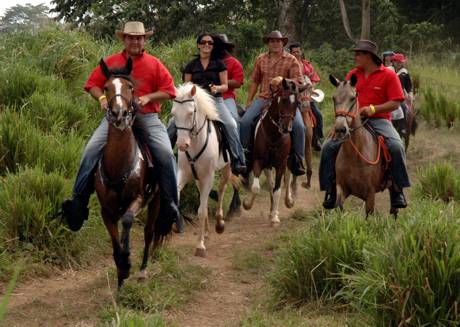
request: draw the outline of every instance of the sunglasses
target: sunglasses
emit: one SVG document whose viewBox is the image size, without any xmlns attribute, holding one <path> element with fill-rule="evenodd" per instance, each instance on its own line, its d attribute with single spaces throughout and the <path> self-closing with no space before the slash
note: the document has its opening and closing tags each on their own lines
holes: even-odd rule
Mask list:
<svg viewBox="0 0 460 327">
<path fill-rule="evenodd" d="M 203 40 L 205 41 L 200 41 L 199 44 L 202 45 L 207 45 L 205 44 L 209 45 L 213 45 L 214 43 L 213 41 L 209 41 Z"/>
<path fill-rule="evenodd" d="M 268 42 L 273 43 L 278 42 L 282 42 L 282 40 L 280 39 L 269 39 Z"/>
<path fill-rule="evenodd" d="M 369 52 L 363 51 L 355 51 L 355 56 L 358 56 L 367 54 Z"/>
</svg>

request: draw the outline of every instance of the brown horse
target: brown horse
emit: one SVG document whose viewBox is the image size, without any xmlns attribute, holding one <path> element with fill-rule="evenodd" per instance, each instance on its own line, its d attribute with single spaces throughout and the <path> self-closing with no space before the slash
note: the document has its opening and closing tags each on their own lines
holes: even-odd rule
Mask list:
<svg viewBox="0 0 460 327">
<path fill-rule="evenodd" d="M 150 245 L 154 240 L 154 250 L 171 230 L 172 222 L 166 222 L 158 217 L 160 206 L 158 184 L 149 185 L 151 172 L 136 140 L 133 130 L 133 126 L 137 105 L 134 98 L 134 84 L 129 76 L 132 69 L 132 62 L 130 58 L 123 69 L 110 70 L 102 59 L 100 65 L 102 70 L 107 79 L 104 88 L 104 92 L 108 100 L 108 107 L 106 116 L 109 123 L 107 141 L 103 154 L 96 171 L 95 186 L 101 207 L 101 214 L 112 241 L 114 260 L 117 268 L 118 286 L 122 286 L 124 279 L 129 277 L 131 264 L 130 257 L 129 234 L 134 219 L 146 204 L 148 204 L 147 221 L 144 230 L 145 248 L 139 278 L 145 280 Z M 121 239 L 118 230 L 118 223 L 121 219 L 122 227 Z"/>
<path fill-rule="evenodd" d="M 260 184 L 259 179 L 263 169 L 264 170 L 269 184 L 270 192 L 270 218 L 273 225 L 281 223 L 278 217 L 279 200 L 281 192 L 281 180 L 284 174 L 284 179 L 286 188 L 285 205 L 290 209 L 294 203 L 291 192 L 290 178 L 291 176 L 290 172 L 286 170 L 287 162 L 291 147 L 291 139 L 290 134 L 298 105 L 298 98 L 299 90 L 295 81 L 279 77 L 273 79 L 270 87 L 272 94 L 268 109 L 264 112 L 257 125 L 255 135 L 253 153 L 253 170 L 254 178 L 251 190 L 251 197 L 243 202 L 244 209 L 249 210 L 252 206 L 256 196 L 260 191 Z M 275 185 L 273 186 L 272 179 L 271 168 L 275 168 Z"/>
<path fill-rule="evenodd" d="M 392 121 L 392 123 L 398 133 L 403 141 L 405 146 L 405 150 L 407 151 L 409 145 L 410 139 L 410 135 L 415 136 L 416 130 L 418 126 L 416 118 L 417 112 L 416 114 L 415 107 L 411 104 L 407 103 L 407 108 L 404 114 L 404 118 L 402 119 Z"/>
<path fill-rule="evenodd" d="M 388 158 L 383 141 L 383 137 L 377 137 L 365 127 L 366 123 L 361 120 L 356 89 L 357 77 L 353 74 L 349 81 L 340 81 L 332 75 L 329 76 L 331 83 L 337 88 L 333 96 L 335 111 L 334 138 L 343 142 L 336 159 L 336 181 L 337 191 L 336 206 L 342 209 L 344 201 L 350 194 L 360 198 L 365 201 L 366 207 L 366 217 L 374 212 L 375 202 L 375 193 L 382 191 L 389 186 L 384 179 L 384 167 Z M 392 207 L 391 211 L 396 217 L 397 213 L 397 209 Z"/>
<path fill-rule="evenodd" d="M 305 160 L 307 169 L 306 172 L 307 180 L 306 182 L 302 182 L 302 186 L 310 190 L 311 185 L 312 167 L 312 155 L 313 125 L 313 113 L 311 109 L 310 101 L 312 101 L 311 96 L 314 92 L 312 83 L 307 83 L 305 90 L 302 91 L 300 95 L 300 106 L 302 119 L 304 123 L 305 129 Z"/>
</svg>

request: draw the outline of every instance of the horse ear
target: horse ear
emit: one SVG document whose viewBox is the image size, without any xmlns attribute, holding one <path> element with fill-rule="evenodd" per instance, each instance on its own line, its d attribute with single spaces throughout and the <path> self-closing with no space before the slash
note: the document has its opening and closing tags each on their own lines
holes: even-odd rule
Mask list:
<svg viewBox="0 0 460 327">
<path fill-rule="evenodd" d="M 350 80 L 351 86 L 354 87 L 357 83 L 358 80 L 356 74 L 352 74 Z"/>
<path fill-rule="evenodd" d="M 282 85 L 285 90 L 288 89 L 289 89 L 288 81 L 284 78 L 282 80 Z"/>
<path fill-rule="evenodd" d="M 330 82 L 336 87 L 338 86 L 340 82 L 336 77 L 331 74 L 330 73 L 329 78 Z"/>
<path fill-rule="evenodd" d="M 131 57 L 129 57 L 127 61 L 127 63 L 125 67 L 125 74 L 129 76 L 131 74 L 132 68 L 133 63 Z"/>
<path fill-rule="evenodd" d="M 109 79 L 111 76 L 112 75 L 109 69 L 103 59 L 101 59 L 100 62 L 100 66 L 103 73 L 106 78 Z"/>
<path fill-rule="evenodd" d="M 193 85 L 192 89 L 191 90 L 191 95 L 192 97 L 195 96 L 196 92 L 196 85 Z"/>
</svg>

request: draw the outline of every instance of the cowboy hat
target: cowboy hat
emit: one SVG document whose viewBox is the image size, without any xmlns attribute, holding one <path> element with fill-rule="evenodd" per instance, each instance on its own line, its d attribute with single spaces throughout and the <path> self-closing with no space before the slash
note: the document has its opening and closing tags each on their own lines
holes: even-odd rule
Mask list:
<svg viewBox="0 0 460 327">
<path fill-rule="evenodd" d="M 119 30 L 116 30 L 115 34 L 122 42 L 123 40 L 125 35 L 145 36 L 147 38 L 153 35 L 153 31 L 145 31 L 144 25 L 142 22 L 132 21 L 131 22 L 127 22 L 125 23 L 123 31 Z"/>
<path fill-rule="evenodd" d="M 313 93 L 311 95 L 311 99 L 318 103 L 319 103 L 323 101 L 325 96 L 324 92 L 320 89 L 314 89 Z"/>
<path fill-rule="evenodd" d="M 217 39 L 223 44 L 226 49 L 233 49 L 235 46 L 235 44 L 229 40 L 226 34 L 222 33 L 218 33 L 218 34 L 213 35 L 213 38 Z"/>
<path fill-rule="evenodd" d="M 271 32 L 262 38 L 264 43 L 268 43 L 270 39 L 281 39 L 283 43 L 283 47 L 284 46 L 288 43 L 288 38 L 283 36 L 280 31 L 276 30 Z"/>
<path fill-rule="evenodd" d="M 364 51 L 370 53 L 376 60 L 380 65 L 382 62 L 382 60 L 377 53 L 378 47 L 377 49 L 377 44 L 372 41 L 368 40 L 359 40 L 351 51 Z"/>
</svg>

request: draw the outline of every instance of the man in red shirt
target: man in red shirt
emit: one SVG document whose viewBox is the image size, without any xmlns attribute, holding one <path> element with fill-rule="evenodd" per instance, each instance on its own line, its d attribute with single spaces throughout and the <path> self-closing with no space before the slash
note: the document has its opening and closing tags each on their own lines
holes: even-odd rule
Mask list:
<svg viewBox="0 0 460 327">
<path fill-rule="evenodd" d="M 390 170 L 393 179 L 394 185 L 390 191 L 390 196 L 392 207 L 397 208 L 403 208 L 407 206 L 402 188 L 409 187 L 410 183 L 405 163 L 405 155 L 404 146 L 397 132 L 391 124 L 391 112 L 397 109 L 404 98 L 403 92 L 398 78 L 395 72 L 384 66 L 377 53 L 377 47 L 374 42 L 367 40 L 359 40 L 353 51 L 357 67 L 347 74 L 347 81 L 354 73 L 357 77 L 356 88 L 361 115 L 369 118 L 368 122 L 378 134 L 383 136 L 386 144 L 391 155 Z M 336 196 L 335 173 L 335 161 L 341 145 L 340 141 L 329 139 L 323 145 L 319 170 L 320 182 L 320 189 L 327 192 L 323 206 L 327 209 L 335 208 Z"/>
<path fill-rule="evenodd" d="M 301 65 L 302 73 L 306 81 L 314 86 L 320 82 L 320 77 L 315 71 L 310 61 L 303 58 L 301 46 L 299 42 L 292 42 L 289 47 L 290 53 L 298 60 L 300 65 Z M 316 101 L 311 101 L 310 104 L 311 109 L 316 118 L 317 123 L 314 129 L 313 134 L 313 138 L 312 142 L 313 148 L 317 151 L 321 151 L 321 139 L 324 137 L 323 132 L 323 118 L 320 110 Z"/>
<path fill-rule="evenodd" d="M 218 56 L 223 58 L 222 59 L 227 68 L 228 80 L 228 90 L 223 95 L 224 102 L 226 106 L 229 110 L 238 125 L 239 125 L 239 117 L 236 102 L 236 97 L 235 90 L 239 88 L 243 85 L 244 81 L 244 76 L 243 67 L 239 60 L 232 56 L 231 53 L 235 47 L 234 43 L 230 42 L 226 34 L 217 34 L 212 37 L 215 39 L 215 48 L 219 47 L 222 53 L 222 54 Z"/>
<path fill-rule="evenodd" d="M 155 168 L 160 171 L 158 175 L 162 205 L 162 214 L 174 218 L 180 231 L 182 227 L 177 208 L 178 197 L 175 168 L 175 159 L 170 142 L 165 128 L 158 117 L 161 102 L 175 97 L 174 83 L 171 75 L 162 63 L 155 57 L 145 52 L 144 47 L 147 38 L 151 36 L 153 32 L 145 30 L 142 22 L 126 22 L 123 31 L 117 31 L 116 35 L 124 43 L 124 50 L 120 53 L 114 54 L 104 59 L 108 67 L 124 67 L 130 57 L 133 62 L 131 77 L 135 82 L 135 88 L 134 93 L 140 107 L 135 119 L 143 125 L 148 136 L 148 144 L 155 158 Z M 104 118 L 88 142 L 83 153 L 80 166 L 73 189 L 72 199 L 63 202 L 63 213 L 71 230 L 78 231 L 88 216 L 88 206 L 89 199 L 94 190 L 94 171 L 103 151 L 107 139 L 108 129 L 108 120 Z M 84 87 L 99 104 L 104 112 L 108 107 L 108 102 L 103 90 L 107 79 L 98 65 L 90 75 Z"/>
</svg>

